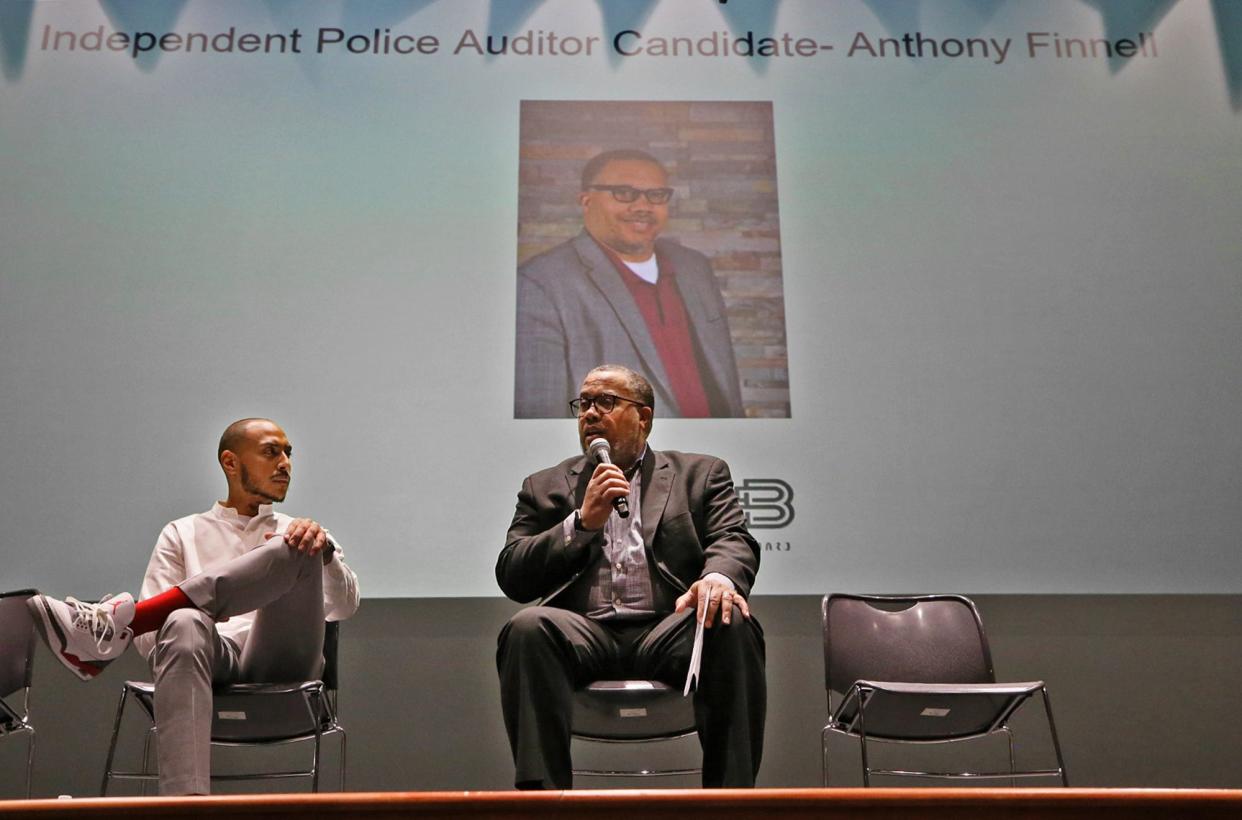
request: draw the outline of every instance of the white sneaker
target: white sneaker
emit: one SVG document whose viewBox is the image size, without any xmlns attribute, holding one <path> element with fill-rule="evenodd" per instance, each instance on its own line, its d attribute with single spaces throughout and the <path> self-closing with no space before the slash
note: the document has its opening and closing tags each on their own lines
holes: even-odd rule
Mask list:
<svg viewBox="0 0 1242 820">
<path fill-rule="evenodd" d="M 133 638 L 133 633 L 128 627 L 134 616 L 135 608 L 133 597 L 128 592 L 115 596 L 107 596 L 97 604 L 88 604 L 69 597 L 63 601 L 44 595 L 37 595 L 28 600 L 28 607 L 34 616 L 34 622 L 45 642 L 59 660 L 82 680 L 90 680 L 100 673 L 106 665 L 123 653 Z"/>
</svg>

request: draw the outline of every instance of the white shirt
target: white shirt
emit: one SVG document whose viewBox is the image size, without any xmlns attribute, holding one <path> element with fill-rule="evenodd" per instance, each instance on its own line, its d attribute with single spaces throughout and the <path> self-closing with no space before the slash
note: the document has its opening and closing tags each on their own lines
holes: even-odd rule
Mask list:
<svg viewBox="0 0 1242 820">
<path fill-rule="evenodd" d="M 650 284 L 654 284 L 658 281 L 659 275 L 659 269 L 657 257 L 654 253 L 651 257 L 641 262 L 629 262 L 623 260 L 628 269 L 637 276 Z"/>
<path fill-rule="evenodd" d="M 242 516 L 235 510 L 216 502 L 210 510 L 175 520 L 166 525 L 160 534 L 149 562 L 139 596 L 140 600 L 152 597 L 207 569 L 229 561 L 263 544 L 267 532 L 284 533 L 293 519 L 287 515 L 275 512 L 271 504 L 261 505 L 254 517 Z M 351 616 L 360 605 L 357 576 L 344 562 L 339 544 L 333 539 L 335 547 L 332 558 L 323 568 L 325 615 L 326 620 L 342 620 Z M 217 623 L 218 633 L 243 645 L 256 616 L 251 612 Z M 155 632 L 135 637 L 134 644 L 144 656 L 149 656 L 155 644 Z"/>
</svg>

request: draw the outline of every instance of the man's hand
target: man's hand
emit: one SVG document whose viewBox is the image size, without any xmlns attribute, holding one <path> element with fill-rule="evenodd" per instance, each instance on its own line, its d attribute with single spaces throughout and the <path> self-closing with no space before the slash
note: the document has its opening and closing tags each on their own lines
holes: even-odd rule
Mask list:
<svg viewBox="0 0 1242 820">
<path fill-rule="evenodd" d="M 729 625 L 732 621 L 732 614 L 735 607 L 744 619 L 750 617 L 749 607 L 744 597 L 727 584 L 711 578 L 697 580 L 676 602 L 675 611 L 679 613 L 692 606 L 696 607 L 696 620 L 703 623 L 706 628 L 712 627 L 718 611 L 722 625 Z"/>
<path fill-rule="evenodd" d="M 601 463 L 597 465 L 587 487 L 580 513 L 582 527 L 589 530 L 598 530 L 603 528 L 611 514 L 613 500 L 628 495 L 630 488 L 622 470 L 617 465 Z"/>
<path fill-rule="evenodd" d="M 314 555 L 321 553 L 329 543 L 327 534 L 320 524 L 310 518 L 299 518 L 291 521 L 283 535 L 285 543 L 290 547 L 309 554 Z M 265 534 L 265 539 L 269 539 L 278 533 L 270 532 Z"/>
</svg>

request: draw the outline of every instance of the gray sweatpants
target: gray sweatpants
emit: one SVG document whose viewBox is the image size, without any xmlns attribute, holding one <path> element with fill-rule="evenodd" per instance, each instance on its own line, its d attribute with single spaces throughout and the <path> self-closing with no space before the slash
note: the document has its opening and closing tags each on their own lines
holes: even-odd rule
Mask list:
<svg viewBox="0 0 1242 820">
<path fill-rule="evenodd" d="M 249 682 L 285 682 L 313 679 L 322 672 L 324 604 L 321 555 L 311 556 L 285 546 L 282 536 L 275 536 L 263 545 L 220 566 L 201 573 L 177 585 L 198 609 L 174 610 L 159 630 L 150 661 L 155 683 L 155 706 L 160 794 L 206 794 L 210 792 L 210 741 L 213 685 Z M 242 643 L 218 635 L 215 622 L 252 611 L 257 614 L 248 636 Z"/>
</svg>

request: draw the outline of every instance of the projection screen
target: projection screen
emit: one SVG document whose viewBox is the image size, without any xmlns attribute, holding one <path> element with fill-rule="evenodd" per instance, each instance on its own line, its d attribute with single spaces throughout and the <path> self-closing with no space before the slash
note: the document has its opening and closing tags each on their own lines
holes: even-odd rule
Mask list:
<svg viewBox="0 0 1242 820">
<path fill-rule="evenodd" d="M 722 392 L 740 397 L 701 418 L 677 418 L 658 405 L 652 447 L 719 454 L 729 462 L 763 552 L 756 594 L 811 594 L 833 589 L 1018 593 L 1242 592 L 1242 10 L 1228 1 L 1018 0 L 639 0 L 7 1 L 0 5 L 0 382 L 3 584 L 87 597 L 136 587 L 160 526 L 222 497 L 215 442 L 229 421 L 254 414 L 278 419 L 295 445 L 293 486 L 283 510 L 320 519 L 340 542 L 368 597 L 498 596 L 493 570 L 522 477 L 578 449 L 561 388 L 536 372 L 583 374 L 522 341 L 518 267 L 579 235 L 581 166 L 603 150 L 646 150 L 666 165 L 673 192 L 666 237 L 708 258 L 723 307 Z"/>
</svg>

